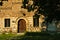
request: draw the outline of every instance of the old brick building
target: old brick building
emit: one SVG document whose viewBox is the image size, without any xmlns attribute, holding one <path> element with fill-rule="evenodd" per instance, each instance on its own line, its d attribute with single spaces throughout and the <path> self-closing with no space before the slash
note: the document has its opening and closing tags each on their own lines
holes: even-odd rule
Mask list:
<svg viewBox="0 0 60 40">
<path fill-rule="evenodd" d="M 2 33 L 2 32 L 23 33 L 28 31 L 28 32 L 41 32 L 41 30 L 42 28 L 41 27 L 42 22 L 45 20 L 43 18 L 45 17 L 43 15 L 40 15 L 40 17 L 38 18 L 38 24 L 37 21 L 35 19 L 33 20 L 33 16 L 34 16 L 35 11 L 38 9 L 34 10 L 34 11 L 28 12 L 27 9 L 21 8 L 21 7 L 23 4 L 22 4 L 22 0 L 3 0 L 3 1 L 0 1 L 0 33 Z M 39 25 L 35 27 L 34 25 Z M 34 20 L 35 20 L 35 21 Z M 34 22 L 33 22 L 34 21 Z"/>
</svg>

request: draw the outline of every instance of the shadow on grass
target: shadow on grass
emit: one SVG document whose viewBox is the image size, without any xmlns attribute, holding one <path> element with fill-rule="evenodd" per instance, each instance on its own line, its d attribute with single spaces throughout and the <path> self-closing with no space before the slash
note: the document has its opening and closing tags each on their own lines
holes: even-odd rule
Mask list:
<svg viewBox="0 0 60 40">
<path fill-rule="evenodd" d="M 52 35 L 46 32 L 27 32 L 25 35 L 21 36 L 17 36 L 11 39 L 12 40 L 60 40 L 60 34 L 56 34 Z"/>
</svg>

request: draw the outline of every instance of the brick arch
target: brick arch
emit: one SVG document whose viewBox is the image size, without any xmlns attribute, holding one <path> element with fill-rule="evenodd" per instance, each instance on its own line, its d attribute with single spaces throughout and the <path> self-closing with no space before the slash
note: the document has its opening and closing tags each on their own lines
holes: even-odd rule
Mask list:
<svg viewBox="0 0 60 40">
<path fill-rule="evenodd" d="M 26 30 L 26 21 L 24 19 L 20 19 L 18 22 L 18 33 L 25 32 Z"/>
<path fill-rule="evenodd" d="M 28 23 L 28 19 L 27 19 L 24 17 L 18 17 L 16 21 L 16 24 L 20 19 L 24 19 L 26 21 L 26 25 Z"/>
<path fill-rule="evenodd" d="M 17 25 L 17 33 L 18 31 L 18 21 L 22 19 L 23 20 L 25 20 L 26 24 L 26 29 L 28 27 L 28 20 L 24 17 L 19 17 L 19 19 L 18 17 L 16 21 Z M 28 30 L 24 30 L 26 31 Z"/>
</svg>

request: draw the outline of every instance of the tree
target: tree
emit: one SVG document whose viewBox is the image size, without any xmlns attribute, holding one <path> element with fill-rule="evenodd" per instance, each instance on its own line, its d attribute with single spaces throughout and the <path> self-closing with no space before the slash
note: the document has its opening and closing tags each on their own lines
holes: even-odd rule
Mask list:
<svg viewBox="0 0 60 40">
<path fill-rule="evenodd" d="M 60 16 L 59 16 L 60 15 L 60 0 L 35 0 L 38 1 L 38 3 L 34 4 L 35 6 L 38 6 L 39 8 L 38 10 L 39 11 L 39 14 L 41 12 L 43 13 L 43 15 L 47 16 L 47 19 L 46 20 L 47 22 L 52 22 L 52 20 L 54 20 L 54 19 L 58 21 L 60 20 Z M 40 10 L 41 8 L 42 10 Z M 39 6 L 40 6 L 40 7 Z"/>
<path fill-rule="evenodd" d="M 48 28 L 48 24 L 53 22 L 54 20 L 54 25 L 55 23 L 57 28 L 58 23 L 60 20 L 60 0 L 32 0 L 33 2 L 32 6 L 31 4 L 28 8 L 25 8 L 29 11 L 27 12 L 34 11 L 36 9 L 38 10 L 36 11 L 34 16 L 32 17 L 38 17 L 37 20 L 39 17 L 40 15 L 37 14 L 41 14 L 45 16 L 45 22 L 44 22 Z M 38 8 L 37 9 L 37 7 L 38 7 Z"/>
<path fill-rule="evenodd" d="M 37 11 L 38 13 L 36 14 L 42 14 L 48 18 L 45 19 L 47 23 L 50 22 L 52 22 L 55 18 L 56 21 L 60 21 L 60 0 L 32 0 L 33 2 L 32 7 L 33 5 L 33 8 L 31 7 L 29 12 L 36 9 L 36 5 L 38 7 Z"/>
</svg>

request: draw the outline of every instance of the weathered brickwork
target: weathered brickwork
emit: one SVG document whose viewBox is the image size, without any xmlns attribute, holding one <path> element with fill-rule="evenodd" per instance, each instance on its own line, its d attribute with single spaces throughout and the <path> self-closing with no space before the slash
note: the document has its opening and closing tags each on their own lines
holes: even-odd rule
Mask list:
<svg viewBox="0 0 60 40">
<path fill-rule="evenodd" d="M 22 0 L 9 0 L 7 1 L 3 1 L 3 5 L 1 6 L 0 7 L 0 33 L 3 32 L 8 32 L 17 33 L 18 29 L 18 22 L 21 18 L 22 19 L 26 21 L 26 28 L 25 33 L 26 31 L 31 32 L 41 32 L 41 28 L 42 30 L 41 25 L 44 20 L 45 19 L 41 19 L 45 17 L 42 15 L 39 19 L 39 27 L 33 27 L 33 18 L 34 12 L 37 10 L 29 12 L 28 13 L 27 9 L 21 8 L 22 4 Z M 9 17 L 10 21 L 10 27 L 5 27 L 4 24 L 5 26 L 4 22 L 5 24 L 4 20 L 4 19 L 8 19 Z M 25 17 L 24 15 L 25 13 Z"/>
</svg>

